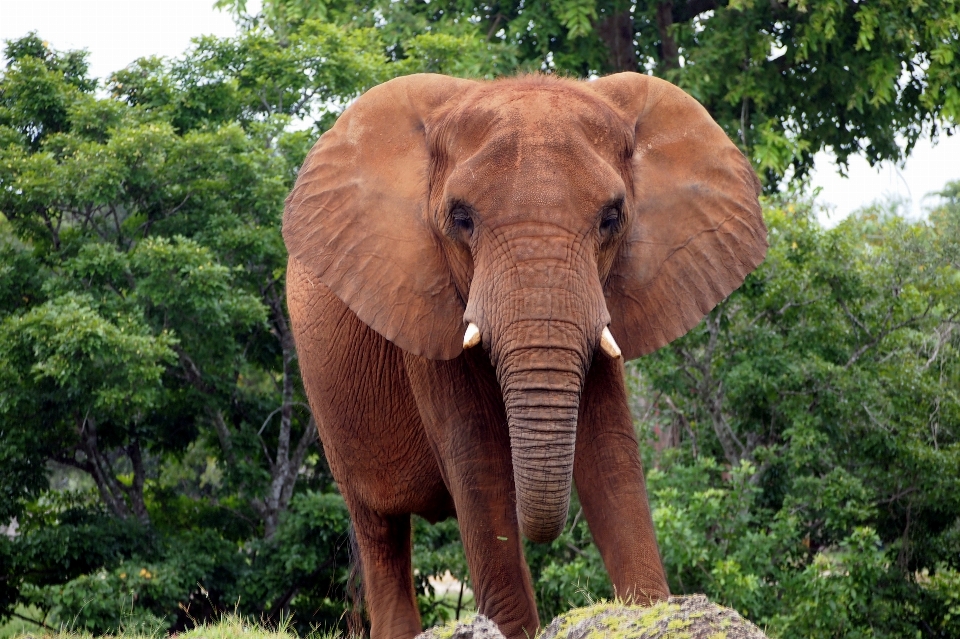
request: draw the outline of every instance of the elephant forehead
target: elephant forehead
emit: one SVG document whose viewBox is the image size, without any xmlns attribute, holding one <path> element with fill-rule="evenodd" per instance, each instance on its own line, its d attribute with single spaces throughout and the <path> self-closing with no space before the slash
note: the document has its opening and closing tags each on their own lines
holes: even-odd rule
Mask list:
<svg viewBox="0 0 960 639">
<path fill-rule="evenodd" d="M 620 168 L 614 154 L 602 146 L 596 145 L 574 114 L 560 112 L 549 127 L 541 123 L 531 123 L 529 114 L 508 119 L 508 125 L 488 129 L 485 136 L 460 141 L 445 162 L 449 169 L 446 182 L 447 197 L 466 201 L 489 212 L 517 208 L 525 210 L 555 210 L 569 207 L 593 209 L 623 194 L 624 186 Z"/>
<path fill-rule="evenodd" d="M 574 230 L 593 220 L 600 206 L 625 195 L 624 176 L 628 169 L 633 143 L 633 130 L 605 103 L 573 81 L 537 78 L 514 79 L 486 84 L 467 95 L 430 127 L 431 145 L 435 167 L 431 190 L 447 202 L 464 201 L 477 209 L 489 224 L 535 218 Z"/>
<path fill-rule="evenodd" d="M 621 118 L 608 103 L 576 81 L 540 76 L 528 76 L 478 84 L 450 108 L 437 113 L 429 126 L 436 151 L 456 157 L 473 154 L 496 139 L 530 147 L 559 148 L 573 144 L 590 146 L 612 160 L 630 157 L 633 146 L 633 126 Z"/>
<path fill-rule="evenodd" d="M 590 147 L 612 160 L 629 153 L 632 147 L 631 130 L 604 102 L 584 92 L 574 83 L 556 83 L 530 86 L 504 82 L 486 86 L 486 91 L 466 100 L 445 119 L 444 133 L 448 136 L 447 151 L 454 155 L 473 154 L 482 148 L 494 144 L 501 150 L 513 147 L 548 149 L 569 152 L 583 146 Z"/>
<path fill-rule="evenodd" d="M 502 131 L 490 136 L 472 153 L 453 162 L 446 184 L 447 197 L 468 202 L 485 213 L 517 211 L 531 212 L 540 211 L 549 216 L 558 217 L 564 209 L 587 210 L 593 215 L 597 208 L 623 195 L 625 187 L 621 172 L 611 159 L 606 157 L 575 131 L 561 131 L 547 135 L 525 131 Z"/>
<path fill-rule="evenodd" d="M 504 115 L 515 114 L 532 121 L 543 117 L 552 118 L 559 114 L 574 113 L 587 122 L 593 121 L 595 125 L 606 127 L 619 119 L 609 104 L 581 82 L 547 76 L 538 75 L 504 79 L 478 85 L 459 102 L 456 117 L 469 119 L 472 113 L 488 115 L 494 113 Z"/>
</svg>

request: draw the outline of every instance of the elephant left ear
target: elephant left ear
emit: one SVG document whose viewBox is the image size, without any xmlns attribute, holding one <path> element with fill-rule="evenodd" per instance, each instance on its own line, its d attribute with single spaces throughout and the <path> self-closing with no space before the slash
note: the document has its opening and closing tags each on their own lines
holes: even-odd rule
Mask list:
<svg viewBox="0 0 960 639">
<path fill-rule="evenodd" d="M 627 360 L 652 352 L 691 330 L 713 307 L 743 283 L 744 278 L 764 260 L 767 246 L 766 231 L 758 199 L 761 187 L 749 162 L 696 100 L 667 81 L 635 73 L 620 73 L 586 84 L 635 126 L 635 146 L 631 162 L 633 187 L 624 240 L 604 288 L 612 332 Z"/>
<path fill-rule="evenodd" d="M 432 359 L 451 359 L 462 353 L 464 304 L 458 293 L 428 211 L 427 203 L 431 158 L 426 133 L 429 119 L 478 85 L 474 82 L 432 74 L 417 74 L 393 79 L 368 91 L 347 108 L 330 130 L 325 133 L 306 157 L 284 210 L 283 235 L 289 254 L 351 309 L 361 321 L 403 350 Z"/>
</svg>

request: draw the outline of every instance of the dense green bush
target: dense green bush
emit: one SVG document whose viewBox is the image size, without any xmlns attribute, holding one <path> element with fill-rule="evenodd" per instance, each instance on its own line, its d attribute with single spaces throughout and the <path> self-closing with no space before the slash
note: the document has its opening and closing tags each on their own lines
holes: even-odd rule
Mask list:
<svg viewBox="0 0 960 639">
<path fill-rule="evenodd" d="M 766 263 L 688 335 L 655 354 L 631 364 L 640 437 L 655 525 L 673 593 L 701 592 L 737 610 L 778 637 L 954 637 L 959 633 L 956 586 L 960 573 L 960 336 L 957 331 L 960 314 L 960 200 L 954 183 L 928 221 L 908 222 L 896 214 L 896 205 L 870 207 L 828 231 L 817 225 L 808 204 L 770 202 L 765 210 L 771 245 Z M 579 603 L 577 580 L 567 572 L 558 599 Z M 576 575 L 603 575 L 594 555 L 583 553 Z M 572 558 L 562 557 L 540 568 L 540 575 L 565 573 Z M 593 581 L 596 593 L 607 595 L 606 585 Z"/>
<path fill-rule="evenodd" d="M 343 608 L 348 521 L 316 443 L 316 429 L 306 410 L 284 308 L 284 251 L 278 225 L 283 201 L 313 133 L 283 132 L 285 114 L 256 112 L 243 85 L 226 78 L 211 83 L 210 41 L 173 65 L 147 59 L 112 78 L 113 97 L 98 97 L 81 53 L 57 53 L 33 35 L 7 45 L 8 66 L 0 79 L 0 394 L 0 521 L 18 523 L 15 537 L 0 536 L 0 615 L 19 603 L 33 603 L 54 622 L 75 623 L 98 632 L 116 628 L 123 614 L 177 628 L 233 607 L 275 620 L 296 602 L 303 602 L 302 624 L 337 624 Z M 343 54 L 358 61 L 352 81 L 362 82 L 363 53 Z"/>
</svg>

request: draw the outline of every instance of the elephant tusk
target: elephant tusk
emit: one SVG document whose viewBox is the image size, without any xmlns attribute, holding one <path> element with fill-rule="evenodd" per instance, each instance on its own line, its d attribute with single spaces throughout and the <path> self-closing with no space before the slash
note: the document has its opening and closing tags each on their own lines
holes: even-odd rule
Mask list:
<svg viewBox="0 0 960 639">
<path fill-rule="evenodd" d="M 480 331 L 476 324 L 470 322 L 464 334 L 463 343 L 463 349 L 469 349 L 479 344 L 481 340 L 481 336 Z"/>
<path fill-rule="evenodd" d="M 608 327 L 605 327 L 601 333 L 600 342 L 600 347 L 611 359 L 619 359 L 622 355 L 621 350 L 614 339 Z"/>
</svg>

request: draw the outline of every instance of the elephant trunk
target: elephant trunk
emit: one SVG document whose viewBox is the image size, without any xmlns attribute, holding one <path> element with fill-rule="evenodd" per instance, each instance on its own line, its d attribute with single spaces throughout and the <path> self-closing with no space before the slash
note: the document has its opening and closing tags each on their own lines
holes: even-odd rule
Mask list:
<svg viewBox="0 0 960 639">
<path fill-rule="evenodd" d="M 585 374 L 586 344 L 571 348 L 570 340 L 546 340 L 546 333 L 562 334 L 570 331 L 557 330 L 557 322 L 552 322 L 532 344 L 501 351 L 496 359 L 510 435 L 519 527 L 524 536 L 535 542 L 549 542 L 559 536 L 565 524 L 570 500 L 579 404 Z M 529 338 L 534 331 L 520 332 Z"/>
<path fill-rule="evenodd" d="M 522 533 L 533 542 L 548 542 L 558 537 L 565 525 L 570 499 L 578 411 L 576 403 L 572 406 L 557 406 L 555 393 L 528 390 L 505 396 L 516 490 L 518 523 Z"/>
<path fill-rule="evenodd" d="M 519 528 L 522 534 L 534 542 L 548 542 L 557 538 L 565 525 L 571 493 L 579 404 L 585 378 L 603 328 L 610 322 L 599 279 L 582 276 L 596 268 L 585 261 L 570 263 L 570 257 L 587 255 L 577 243 L 579 238 L 544 238 L 541 226 L 511 225 L 502 231 L 510 246 L 478 258 L 464 319 L 475 324 L 495 369 L 502 392 L 510 437 Z"/>
</svg>

